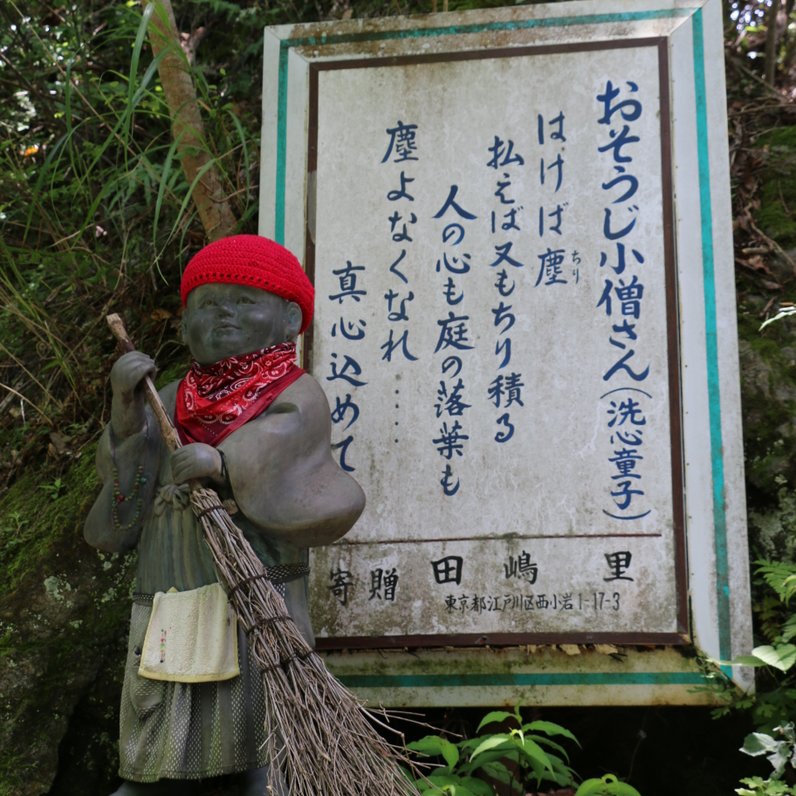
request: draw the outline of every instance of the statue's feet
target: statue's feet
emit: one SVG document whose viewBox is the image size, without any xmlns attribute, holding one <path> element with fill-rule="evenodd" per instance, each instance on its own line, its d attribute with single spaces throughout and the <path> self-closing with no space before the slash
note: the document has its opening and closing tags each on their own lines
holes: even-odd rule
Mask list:
<svg viewBox="0 0 796 796">
<path fill-rule="evenodd" d="M 172 796 L 173 794 L 180 793 L 182 783 L 168 782 L 141 783 L 126 781 L 110 796 Z"/>
<path fill-rule="evenodd" d="M 287 789 L 281 781 L 272 789 L 268 790 L 268 766 L 219 779 L 210 779 L 203 781 L 162 780 L 154 783 L 141 783 L 126 781 L 110 796 L 186 796 L 190 794 L 211 793 L 235 794 L 239 796 L 287 796 Z"/>
</svg>

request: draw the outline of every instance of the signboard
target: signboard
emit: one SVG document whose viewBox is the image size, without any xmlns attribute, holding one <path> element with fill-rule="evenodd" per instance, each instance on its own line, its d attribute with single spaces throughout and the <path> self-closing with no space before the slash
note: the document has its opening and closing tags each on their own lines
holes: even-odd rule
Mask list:
<svg viewBox="0 0 796 796">
<path fill-rule="evenodd" d="M 305 362 L 329 395 L 333 445 L 341 465 L 360 481 L 369 499 L 363 518 L 340 543 L 313 551 L 311 584 L 315 627 L 323 649 L 410 648 L 432 667 L 441 647 L 460 649 L 447 663 L 476 654 L 485 676 L 501 674 L 482 646 L 593 645 L 698 645 L 719 660 L 749 649 L 749 618 L 723 94 L 704 90 L 722 79 L 719 3 L 586 3 L 267 29 L 261 230 L 300 254 L 316 288 L 316 316 L 304 350 Z M 685 702 L 682 685 L 701 682 L 702 675 L 678 653 L 665 650 L 669 673 L 692 679 L 659 683 Z M 357 663 L 348 675 L 353 685 L 383 687 L 406 674 L 407 662 L 398 651 L 380 682 L 357 681 Z M 576 686 L 595 664 L 578 657 Z M 511 664 L 533 676 L 534 657 Z M 641 661 L 658 670 L 664 657 L 652 655 Z"/>
</svg>

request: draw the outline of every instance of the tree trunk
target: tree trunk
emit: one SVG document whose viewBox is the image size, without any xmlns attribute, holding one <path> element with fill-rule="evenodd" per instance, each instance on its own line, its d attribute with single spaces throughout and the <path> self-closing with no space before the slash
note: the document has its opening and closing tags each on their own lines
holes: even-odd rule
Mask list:
<svg viewBox="0 0 796 796">
<path fill-rule="evenodd" d="M 767 26 L 765 50 L 765 79 L 767 84 L 773 87 L 775 80 L 777 60 L 778 19 L 780 0 L 771 0 L 767 18 Z"/>
<path fill-rule="evenodd" d="M 236 233 L 237 221 L 224 188 L 224 180 L 209 150 L 188 60 L 181 46 L 174 15 L 170 0 L 142 0 L 143 7 L 154 6 L 149 28 L 149 37 L 154 56 L 162 58 L 158 70 L 172 122 L 172 132 L 181 164 L 192 192 L 192 196 L 208 239 L 212 241 Z"/>
</svg>

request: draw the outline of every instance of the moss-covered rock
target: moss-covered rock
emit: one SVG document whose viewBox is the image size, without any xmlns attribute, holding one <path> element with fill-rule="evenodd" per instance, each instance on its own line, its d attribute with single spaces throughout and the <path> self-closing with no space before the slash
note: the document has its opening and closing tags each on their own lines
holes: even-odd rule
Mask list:
<svg viewBox="0 0 796 796">
<path fill-rule="evenodd" d="M 111 686 L 114 695 L 94 696 L 120 680 L 128 610 L 131 569 L 129 559 L 99 554 L 83 541 L 82 521 L 98 489 L 91 452 L 84 452 L 61 477 L 44 484 L 30 470 L 12 487 L 0 503 L 0 565 L 4 574 L 0 605 L 0 796 L 24 796 L 47 793 L 102 793 L 113 775 L 106 755 L 91 755 L 79 763 L 78 779 L 70 785 L 60 776 L 60 791 L 51 791 L 59 765 L 59 752 L 65 743 L 71 743 L 70 755 L 109 746 L 108 732 L 116 723 L 111 713 L 118 702 L 118 685 Z M 78 731 L 74 721 L 81 715 L 89 721 Z M 92 705 L 102 716 L 92 715 Z"/>
</svg>

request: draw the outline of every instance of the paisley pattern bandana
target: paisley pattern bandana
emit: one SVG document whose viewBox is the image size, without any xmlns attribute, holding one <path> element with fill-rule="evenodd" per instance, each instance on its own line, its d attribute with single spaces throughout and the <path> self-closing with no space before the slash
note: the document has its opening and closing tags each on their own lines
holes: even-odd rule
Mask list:
<svg viewBox="0 0 796 796">
<path fill-rule="evenodd" d="M 178 386 L 175 413 L 175 425 L 183 443 L 201 442 L 215 446 L 235 430 L 267 409 L 280 393 L 305 372 L 295 364 L 296 347 L 294 342 L 280 344 L 239 356 L 230 357 L 206 366 L 194 362 L 189 371 Z"/>
</svg>

